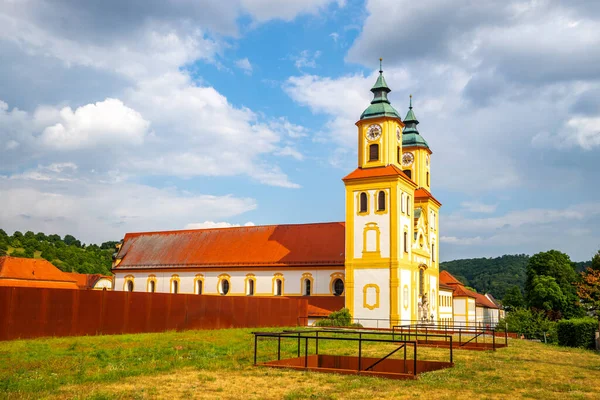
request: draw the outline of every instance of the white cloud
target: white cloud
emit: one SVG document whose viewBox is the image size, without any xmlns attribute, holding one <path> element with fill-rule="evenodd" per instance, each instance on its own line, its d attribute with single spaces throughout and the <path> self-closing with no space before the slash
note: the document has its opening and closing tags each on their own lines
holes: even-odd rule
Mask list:
<svg viewBox="0 0 600 400">
<path fill-rule="evenodd" d="M 290 58 L 294 63 L 295 67 L 301 70 L 305 68 L 317 68 L 317 60 L 321 55 L 321 51 L 316 51 L 312 52 L 308 50 L 302 50 L 299 55 L 295 56 L 291 56 Z"/>
<path fill-rule="evenodd" d="M 470 212 L 475 213 L 493 213 L 496 211 L 498 204 L 485 204 L 481 202 L 477 201 L 466 201 L 461 203 L 461 207 Z"/>
<path fill-rule="evenodd" d="M 238 224 L 234 224 L 226 222 L 205 221 L 201 223 L 190 223 L 185 226 L 185 229 L 205 229 L 222 228 L 239 227 L 243 225 Z M 255 226 L 254 222 L 247 222 L 242 226 Z"/>
<path fill-rule="evenodd" d="M 248 59 L 249 58 L 244 58 L 236 61 L 235 64 L 237 67 L 244 71 L 245 74 L 250 75 L 252 74 L 253 70 L 253 69 L 252 65 Z"/>
<path fill-rule="evenodd" d="M 220 196 L 186 193 L 173 188 L 160 189 L 144 185 L 132 183 L 117 185 L 110 183 L 104 183 L 82 176 L 72 181 L 33 181 L 20 178 L 8 179 L 0 177 L 0 219 L 5 230 L 30 230 L 57 233 L 63 235 L 68 233 L 96 243 L 121 238 L 127 232 L 178 229 L 189 221 L 190 214 L 199 219 L 220 218 L 231 218 L 256 208 L 256 200 L 248 198 L 241 198 L 230 195 Z"/>
<path fill-rule="evenodd" d="M 532 145 L 539 148 L 546 147 L 551 147 L 561 149 L 579 147 L 585 150 L 591 150 L 596 147 L 600 146 L 600 116 L 596 117 L 588 117 L 578 116 L 571 118 L 558 128 L 559 132 L 551 134 L 547 131 L 541 132 L 535 135 L 531 140 Z"/>
<path fill-rule="evenodd" d="M 78 108 L 74 111 L 69 107 L 62 108 L 58 114 L 59 122 L 44 129 L 40 138 L 43 144 L 51 148 L 62 150 L 73 150 L 82 148 L 120 146 L 133 144 L 138 145 L 142 143 L 150 125 L 138 112 L 126 106 L 119 99 L 107 99 L 103 101 L 86 105 Z"/>
<path fill-rule="evenodd" d="M 338 33 L 334 32 L 329 34 L 329 37 L 331 37 L 333 41 L 337 43 L 339 39 L 340 35 Z"/>
<path fill-rule="evenodd" d="M 275 154 L 279 156 L 288 156 L 300 161 L 304 159 L 304 157 L 300 152 L 293 148 L 289 146 L 286 146 L 276 152 Z"/>
</svg>

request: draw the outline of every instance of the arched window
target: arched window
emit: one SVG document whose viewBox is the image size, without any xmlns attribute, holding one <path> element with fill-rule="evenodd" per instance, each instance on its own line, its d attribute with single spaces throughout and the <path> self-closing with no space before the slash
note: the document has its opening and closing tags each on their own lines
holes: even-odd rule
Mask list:
<svg viewBox="0 0 600 400">
<path fill-rule="evenodd" d="M 222 281 L 221 279 L 220 290 L 220 294 L 223 295 L 227 295 L 230 289 L 230 285 L 228 280 L 227 279 L 223 279 Z"/>
<path fill-rule="evenodd" d="M 434 262 L 436 261 L 435 248 L 435 244 L 432 244 L 432 261 Z"/>
<path fill-rule="evenodd" d="M 199 280 L 196 281 L 196 292 L 198 295 L 202 295 L 203 293 L 203 281 L 199 279 Z"/>
<path fill-rule="evenodd" d="M 430 175 L 428 171 L 426 174 L 426 179 L 427 185 L 429 188 L 430 184 Z"/>
<path fill-rule="evenodd" d="M 282 281 L 281 279 L 277 279 L 275 283 L 275 295 L 277 296 L 281 296 L 282 294 Z"/>
<path fill-rule="evenodd" d="M 132 292 L 133 292 L 134 286 L 133 282 L 130 279 L 127 283 L 127 291 Z"/>
<path fill-rule="evenodd" d="M 364 213 L 368 212 L 368 197 L 366 193 L 365 192 L 361 192 L 363 193 L 360 193 L 360 199 L 359 212 Z"/>
<path fill-rule="evenodd" d="M 339 278 L 335 280 L 333 284 L 333 292 L 335 296 L 341 296 L 344 292 L 344 283 L 342 279 Z"/>
<path fill-rule="evenodd" d="M 411 214 L 410 210 L 411 208 L 411 200 L 410 195 L 407 195 L 407 215 L 410 216 Z"/>
<path fill-rule="evenodd" d="M 378 194 L 378 205 L 377 210 L 380 211 L 384 211 L 386 207 L 386 195 L 384 191 L 379 191 Z"/>
<path fill-rule="evenodd" d="M 173 280 L 172 284 L 173 288 L 173 292 L 174 294 L 178 294 L 179 292 L 179 282 L 177 280 Z"/>
<path fill-rule="evenodd" d="M 419 270 L 419 294 L 422 295 L 424 294 L 424 287 L 425 283 L 424 281 L 425 279 L 424 270 L 425 269 L 421 268 Z"/>
<path fill-rule="evenodd" d="M 369 161 L 378 161 L 379 159 L 379 144 L 371 144 L 369 147 Z"/>
<path fill-rule="evenodd" d="M 401 164 L 401 149 L 399 146 L 397 149 L 397 163 L 400 164 Z"/>
<path fill-rule="evenodd" d="M 304 282 L 304 293 L 302 293 L 306 296 L 310 296 L 311 294 L 311 280 L 307 279 L 305 279 Z"/>
<path fill-rule="evenodd" d="M 404 247 L 404 252 L 407 253 L 408 253 L 408 232 L 405 231 L 403 235 Z"/>
<path fill-rule="evenodd" d="M 249 279 L 248 282 L 248 290 L 247 295 L 251 296 L 254 295 L 254 287 L 255 283 L 253 279 Z"/>
<path fill-rule="evenodd" d="M 148 291 L 152 293 L 156 292 L 155 291 L 155 283 L 153 280 L 149 282 L 149 287 Z"/>
<path fill-rule="evenodd" d="M 408 178 L 412 179 L 412 170 L 410 169 L 406 169 L 402 171 L 404 172 L 404 173 Z"/>
</svg>

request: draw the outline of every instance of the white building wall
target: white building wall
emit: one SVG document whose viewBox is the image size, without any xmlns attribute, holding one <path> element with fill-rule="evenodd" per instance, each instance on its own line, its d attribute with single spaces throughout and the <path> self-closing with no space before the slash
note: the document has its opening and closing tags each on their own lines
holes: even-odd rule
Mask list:
<svg viewBox="0 0 600 400">
<path fill-rule="evenodd" d="M 283 282 L 283 296 L 290 295 L 302 295 L 301 284 L 303 274 L 310 273 L 313 279 L 312 290 L 312 295 L 331 295 L 330 285 L 333 273 L 341 276 L 344 280 L 344 269 L 340 268 L 334 269 L 317 269 L 293 270 L 277 269 L 256 271 L 251 269 L 239 271 L 219 270 L 210 270 L 184 271 L 178 270 L 174 267 L 172 271 L 150 272 L 125 272 L 115 271 L 115 291 L 125 291 L 125 277 L 133 276 L 134 292 L 146 292 L 148 279 L 151 274 L 156 277 L 156 292 L 171 293 L 171 278 L 177 274 L 180 282 L 179 293 L 184 294 L 195 294 L 194 280 L 199 273 L 204 277 L 204 289 L 203 294 L 219 294 L 218 288 L 219 276 L 223 274 L 229 275 L 230 289 L 228 295 L 246 295 L 246 279 L 248 274 L 254 275 L 255 281 L 255 295 L 273 295 L 273 280 L 275 274 L 282 274 Z"/>
<path fill-rule="evenodd" d="M 365 327 L 376 327 L 385 328 L 389 327 L 390 306 L 389 301 L 390 297 L 389 284 L 389 269 L 358 269 L 354 271 L 355 276 L 354 315 L 355 321 L 361 324 Z"/>
<path fill-rule="evenodd" d="M 413 287 L 411 277 L 411 271 L 403 268 L 400 272 L 400 308 L 399 306 L 401 320 L 407 322 L 412 319 L 412 310 L 414 306 L 412 303 L 411 293 L 412 295 Z"/>
<path fill-rule="evenodd" d="M 369 213 L 365 215 L 355 215 L 354 257 L 357 258 L 362 258 L 364 247 L 364 238 L 363 234 L 368 223 L 375 223 L 379 231 L 380 255 L 383 258 L 390 258 L 390 226 L 389 195 L 390 191 L 386 189 L 386 200 L 387 202 L 385 214 L 378 214 L 375 212 L 376 208 L 377 194 L 380 190 L 372 190 L 366 191 L 369 195 Z M 376 248 L 376 232 L 372 230 L 367 233 L 367 249 L 371 250 Z M 358 210 L 359 195 L 362 191 L 354 191 L 354 207 Z"/>
</svg>

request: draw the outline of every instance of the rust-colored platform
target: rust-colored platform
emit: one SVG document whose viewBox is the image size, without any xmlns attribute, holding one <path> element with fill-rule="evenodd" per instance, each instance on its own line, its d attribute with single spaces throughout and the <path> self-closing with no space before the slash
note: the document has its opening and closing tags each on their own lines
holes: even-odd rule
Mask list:
<svg viewBox="0 0 600 400">
<path fill-rule="evenodd" d="M 416 379 L 419 374 L 451 367 L 455 363 L 435 361 L 427 361 L 417 360 L 416 365 L 416 374 L 414 360 L 385 359 L 365 357 L 360 357 L 361 367 L 359 372 L 359 357 L 331 355 L 311 355 L 307 357 L 302 356 L 300 357 L 265 362 L 257 365 L 278 368 L 285 368 L 301 370 L 308 370 L 318 372 L 346 374 L 350 374 L 381 377 L 392 379 Z M 364 370 L 379 361 L 381 361 L 370 370 Z"/>
</svg>

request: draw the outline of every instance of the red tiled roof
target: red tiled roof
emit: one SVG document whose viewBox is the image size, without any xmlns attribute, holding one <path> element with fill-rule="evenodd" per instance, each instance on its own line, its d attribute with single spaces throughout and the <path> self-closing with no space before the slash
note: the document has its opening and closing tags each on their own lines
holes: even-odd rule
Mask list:
<svg viewBox="0 0 600 400">
<path fill-rule="evenodd" d="M 384 167 L 364 168 L 358 168 L 348 175 L 341 180 L 345 181 L 357 179 L 376 177 L 397 176 L 401 177 L 405 180 L 415 185 L 413 181 L 398 168 L 394 165 L 389 165 Z"/>
<path fill-rule="evenodd" d="M 67 272 L 65 273 L 78 283 L 77 284 L 80 289 L 93 289 L 95 285 L 99 280 L 104 278 L 112 281 L 112 277 L 99 274 L 83 274 L 71 272 L 72 273 Z"/>
<path fill-rule="evenodd" d="M 0 258 L 0 286 L 38 287 L 47 288 L 57 288 L 78 289 L 75 280 L 71 277 L 57 268 L 49 262 L 43 259 L 33 259 L 4 256 Z"/>
<path fill-rule="evenodd" d="M 257 226 L 158 232 L 134 233 L 126 234 L 123 244 L 116 257 L 123 259 L 115 269 L 164 267 L 201 266 L 207 267 L 238 266 L 286 266 L 295 265 L 344 266 L 345 256 L 345 224 L 340 222 L 327 223 Z"/>
<path fill-rule="evenodd" d="M 488 299 L 485 295 L 477 293 L 476 294 L 476 305 L 489 308 L 498 309 L 498 306 Z"/>
<path fill-rule="evenodd" d="M 466 297 L 477 298 L 477 293 L 467 289 L 462 285 L 456 285 L 453 293 L 453 297 Z"/>
<path fill-rule="evenodd" d="M 442 204 L 433 196 L 430 192 L 423 188 L 418 188 L 415 192 L 415 198 L 416 200 L 421 199 L 430 199 L 434 201 L 437 205 L 441 207 Z"/>
<path fill-rule="evenodd" d="M 308 316 L 311 317 L 328 317 L 332 312 L 332 311 L 317 307 L 309 304 L 308 307 Z"/>
<path fill-rule="evenodd" d="M 454 287 L 443 283 L 440 281 L 439 286 L 440 290 L 448 290 L 453 291 L 454 289 Z"/>
<path fill-rule="evenodd" d="M 439 279 L 442 284 L 451 285 L 449 286 L 456 285 L 464 285 L 459 281 L 451 274 L 447 271 L 446 270 L 442 270 L 439 274 Z"/>
</svg>

